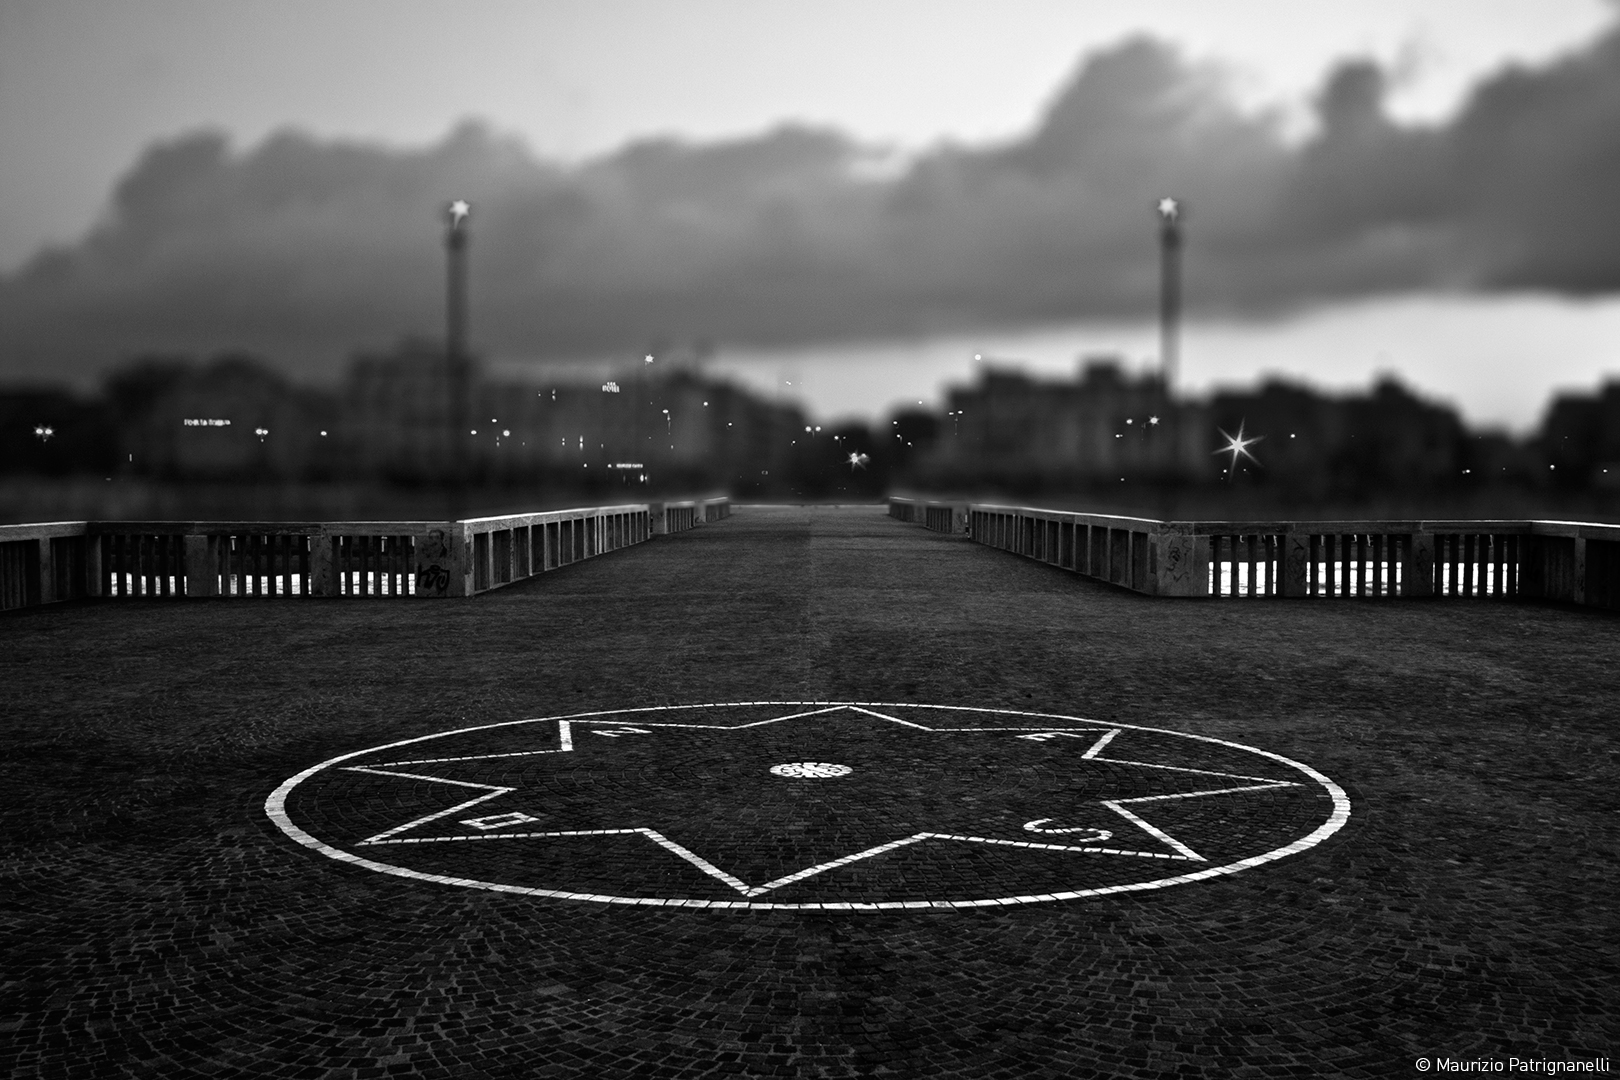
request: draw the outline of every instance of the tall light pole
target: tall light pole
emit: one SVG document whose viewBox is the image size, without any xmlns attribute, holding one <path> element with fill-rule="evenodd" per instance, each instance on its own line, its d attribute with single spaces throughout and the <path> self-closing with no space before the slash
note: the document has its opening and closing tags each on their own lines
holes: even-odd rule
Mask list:
<svg viewBox="0 0 1620 1080">
<path fill-rule="evenodd" d="M 1180 310 L 1182 236 L 1179 218 L 1181 208 L 1175 199 L 1166 197 L 1159 200 L 1161 264 L 1160 313 L 1160 356 L 1163 387 L 1168 399 L 1172 391 L 1178 368 L 1178 337 Z"/>
<path fill-rule="evenodd" d="M 466 350 L 467 300 L 466 251 L 469 231 L 466 222 L 470 214 L 470 204 L 459 199 L 449 204 L 446 215 L 447 227 L 445 239 L 447 254 L 446 357 L 450 387 L 451 461 L 452 517 L 459 520 L 465 508 L 467 475 L 469 371 Z"/>
</svg>

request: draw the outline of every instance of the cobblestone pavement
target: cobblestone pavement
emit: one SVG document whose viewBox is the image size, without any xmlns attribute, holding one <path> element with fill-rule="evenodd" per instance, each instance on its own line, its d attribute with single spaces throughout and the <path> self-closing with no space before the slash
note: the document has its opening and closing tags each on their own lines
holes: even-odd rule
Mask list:
<svg viewBox="0 0 1620 1080">
<path fill-rule="evenodd" d="M 0 619 L 4 786 L 0 933 L 0 1069 L 10 1076 L 855 1077 L 1419 1076 L 1416 1059 L 1591 1059 L 1620 1050 L 1616 725 L 1620 620 L 1604 613 L 1480 602 L 1153 601 L 883 517 L 881 508 L 741 508 L 732 519 L 590 561 L 463 603 L 372 600 L 136 602 L 30 611 Z M 1177 884 L 1047 901 L 1039 896 L 1155 882 L 1281 850 L 1332 821 L 1337 787 L 1350 818 L 1286 857 Z M 393 746 L 414 738 L 516 720 L 558 718 Z M 988 898 L 1037 901 L 957 908 L 936 902 Z M 289 831 L 265 812 L 279 788 Z M 932 904 L 862 910 L 791 905 Z"/>
</svg>

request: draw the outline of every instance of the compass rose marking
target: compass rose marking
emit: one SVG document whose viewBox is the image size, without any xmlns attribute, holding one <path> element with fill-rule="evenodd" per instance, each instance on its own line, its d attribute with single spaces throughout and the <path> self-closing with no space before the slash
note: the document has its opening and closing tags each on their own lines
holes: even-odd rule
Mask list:
<svg viewBox="0 0 1620 1080">
<path fill-rule="evenodd" d="M 1296 782 L 1275 780 L 1275 778 L 1252 776 L 1219 771 L 1182 767 L 1120 759 L 1105 758 L 1100 756 L 1091 759 L 1102 763 L 1127 765 L 1145 768 L 1151 768 L 1251 781 L 1270 786 L 1298 786 Z"/>
<path fill-rule="evenodd" d="M 1121 729 L 1115 728 L 1110 730 L 1104 735 L 1082 755 L 1082 759 L 1094 759 L 1106 745 L 1120 733 Z"/>
<path fill-rule="evenodd" d="M 1095 834 L 1088 838 L 1090 842 L 1096 843 L 1112 838 L 1112 833 L 1106 830 L 1082 826 L 1070 827 L 1047 828 L 1042 827 L 1053 818 L 1039 818 L 1026 823 L 1023 827 L 1027 831 L 1048 835 L 1082 833 L 1090 833 Z"/>
<path fill-rule="evenodd" d="M 649 829 L 639 830 L 662 847 L 684 859 L 705 873 L 712 876 L 746 895 L 750 895 L 750 887 L 744 882 L 710 863 L 688 849 L 668 839 L 656 831 Z"/>
<path fill-rule="evenodd" d="M 1197 857 L 1181 854 L 1135 851 L 1088 846 L 1061 845 L 1026 841 L 1017 841 L 962 835 L 940 834 L 923 834 L 928 838 L 1032 849 L 1115 855 L 1179 861 L 1190 861 Z"/>
<path fill-rule="evenodd" d="M 645 828 L 616 828 L 589 830 L 564 830 L 545 832 L 507 833 L 487 833 L 460 835 L 417 837 L 396 837 L 388 839 L 361 841 L 369 845 L 392 845 L 523 839 L 644 834 L 648 834 L 652 831 Z"/>
<path fill-rule="evenodd" d="M 933 834 L 920 833 L 915 835 L 897 840 L 795 872 L 746 891 L 744 895 L 755 896 L 800 881 L 817 874 L 875 856 L 931 838 Z"/>
<path fill-rule="evenodd" d="M 464 761 L 488 760 L 554 754 L 570 752 L 571 748 L 561 749 L 524 751 L 419 759 L 412 759 L 379 763 L 378 768 L 410 765 L 435 764 Z M 350 766 L 348 771 L 363 771 Z"/>
<path fill-rule="evenodd" d="M 1297 782 L 1211 770 L 1101 757 L 1101 751 L 1124 729 L 1159 732 L 1134 725 L 1107 727 L 1071 717 L 1015 710 L 954 706 L 836 702 L 734 702 L 711 705 L 655 706 L 503 722 L 408 739 L 373 749 L 387 750 L 452 734 L 467 734 L 550 719 L 558 722 L 560 749 L 471 755 L 381 763 L 386 766 L 517 757 L 573 751 L 569 722 L 621 724 L 627 715 L 755 705 L 781 707 L 821 706 L 801 712 L 737 725 L 642 722 L 657 727 L 739 730 L 846 710 L 928 732 L 1101 732 L 1101 737 L 1080 755 L 1083 760 L 1250 781 L 1248 785 L 1099 802 L 1180 853 L 1172 854 L 1041 843 L 931 832 L 904 837 L 752 887 L 649 827 L 431 837 L 401 837 L 396 835 L 519 789 L 508 787 L 339 763 L 373 751 L 355 751 L 313 767 L 283 783 L 266 801 L 266 813 L 293 839 L 337 859 L 410 878 L 519 894 L 612 903 L 707 908 L 762 908 L 838 910 L 891 910 L 1019 904 L 1166 887 L 1248 869 L 1310 848 L 1341 828 L 1350 818 L 1349 801 L 1337 785 L 1308 766 L 1272 753 L 1216 738 L 1165 731 L 1172 735 L 1247 751 L 1293 767 L 1323 785 L 1334 804 L 1330 817 L 1310 834 L 1278 849 L 1232 863 L 1160 880 L 994 899 L 945 899 L 867 902 L 783 903 L 614 896 L 477 881 L 380 864 L 334 848 L 311 836 L 288 819 L 285 800 L 292 788 L 322 769 L 334 766 L 350 771 L 484 789 L 485 794 L 384 831 L 359 844 L 395 844 L 468 840 L 640 834 L 745 896 L 755 896 L 829 870 L 932 838 L 1022 848 L 1205 862 L 1209 861 L 1125 807 L 1130 804 L 1304 786 Z M 865 703 L 889 709 L 925 709 L 1079 721 L 1086 726 L 1073 728 L 1039 727 L 932 728 L 867 708 Z"/>
<path fill-rule="evenodd" d="M 641 721 L 647 726 L 652 727 L 703 730 L 739 731 L 777 723 L 835 712 L 847 709 L 854 711 L 853 706 L 839 704 L 803 712 L 735 725 L 662 722 Z M 579 719 L 574 722 L 617 724 L 621 722 L 605 719 Z M 629 713 L 642 710 L 624 710 Z"/>
<path fill-rule="evenodd" d="M 511 787 L 504 787 L 409 773 L 395 772 L 360 766 L 348 766 L 345 771 L 452 784 L 457 786 L 486 789 L 487 793 L 467 801 L 422 817 L 379 833 L 360 842 L 366 844 L 376 843 L 386 838 L 466 809 L 515 790 Z"/>
<path fill-rule="evenodd" d="M 908 721 L 859 706 L 850 706 L 851 711 L 859 712 L 877 718 L 886 720 L 916 729 L 928 731 L 934 730 L 923 725 Z"/>
<path fill-rule="evenodd" d="M 531 815 L 518 811 L 513 811 L 507 813 L 467 819 L 459 823 L 464 825 L 484 831 L 507 828 L 521 824 L 525 824 L 539 820 Z"/>
<path fill-rule="evenodd" d="M 1138 803 L 1229 794 L 1246 791 L 1256 791 L 1297 786 L 1294 782 L 1282 781 L 1272 781 L 1254 785 L 1202 791 L 1137 797 L 1123 800 L 1103 800 L 1102 804 L 1130 821 L 1187 857 L 1196 861 L 1208 861 L 1181 842 L 1123 807 L 1125 803 Z"/>
<path fill-rule="evenodd" d="M 1179 854 L 1171 856 L 1160 853 L 1068 845 L 1048 845 L 931 833 L 921 833 L 813 866 L 754 888 L 650 829 L 639 827 L 626 830 L 572 830 L 563 832 L 509 833 L 472 837 L 463 835 L 396 839 L 398 834 L 514 790 L 426 775 L 386 771 L 378 767 L 348 766 L 345 770 L 475 787 L 493 788 L 488 794 L 439 812 L 427 815 L 364 840 L 363 844 L 415 842 L 452 842 L 470 839 L 537 839 L 561 836 L 609 835 L 636 832 L 647 836 L 711 876 L 750 896 L 802 880 L 814 875 L 926 839 L 937 838 L 1099 854 L 1208 861 L 1193 849 L 1125 808 L 1122 804 L 1296 786 L 1294 782 L 1215 771 L 1106 758 L 1099 753 L 1123 728 L 1109 728 L 1081 755 L 1082 759 L 1255 781 L 1255 785 L 1100 802 Z M 648 727 L 696 728 L 736 730 L 846 710 L 930 732 L 1009 732 L 1031 729 L 1038 734 L 1080 736 L 1066 729 L 979 728 L 961 729 L 933 729 L 856 705 L 837 705 L 734 726 L 648 723 Z M 559 721 L 559 733 L 565 743 L 563 750 L 474 755 L 439 760 L 479 760 L 573 751 L 569 721 Z M 620 734 L 620 730 L 606 731 L 591 730 L 596 734 Z M 605 720 L 579 722 L 613 724 Z M 1096 835 L 1094 842 L 1108 837 Z"/>
<path fill-rule="evenodd" d="M 553 750 L 540 750 L 457 756 L 422 759 L 413 759 L 380 763 L 373 768 L 408 765 L 505 758 L 571 752 L 573 748 L 571 733 L 571 721 L 561 720 L 558 723 L 560 748 Z M 351 771 L 362 771 L 355 767 L 346 767 Z"/>
<path fill-rule="evenodd" d="M 1104 800 L 1103 805 L 1114 811 L 1180 853 L 1183 857 L 1196 861 L 1207 861 L 1204 857 L 1176 839 L 1123 807 L 1118 801 Z"/>
<path fill-rule="evenodd" d="M 1270 781 L 1253 785 L 1200 791 L 1135 797 L 1118 801 L 1125 803 L 1136 803 L 1229 794 L 1246 791 L 1256 791 L 1287 787 L 1299 786 L 1296 782 L 1286 781 Z"/>
</svg>

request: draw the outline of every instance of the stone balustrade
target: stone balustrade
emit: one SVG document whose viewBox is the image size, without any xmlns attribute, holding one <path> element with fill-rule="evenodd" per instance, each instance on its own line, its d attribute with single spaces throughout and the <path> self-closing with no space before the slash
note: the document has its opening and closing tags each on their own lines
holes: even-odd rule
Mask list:
<svg viewBox="0 0 1620 1080">
<path fill-rule="evenodd" d="M 720 498 L 677 503 L 592 507 L 444 522 L 77 522 L 0 526 L 0 608 L 8 609 L 82 598 L 270 597 L 375 596 L 462 597 L 475 595 L 581 560 L 729 516 L 729 500 Z"/>
<path fill-rule="evenodd" d="M 961 533 L 967 530 L 966 508 L 964 504 L 923 501 L 898 496 L 888 499 L 889 515 L 903 521 L 918 523 L 934 531 L 953 533 Z"/>
<path fill-rule="evenodd" d="M 1178 522 L 987 504 L 947 503 L 891 498 L 889 515 L 945 532 L 965 531 L 970 539 L 1149 595 L 1193 597 L 1477 597 L 1541 600 L 1620 609 L 1620 526 L 1560 521 L 1459 521 L 1451 520 Z"/>
<path fill-rule="evenodd" d="M 702 523 L 721 520 L 730 516 L 730 500 L 724 496 L 704 499 L 650 504 L 652 526 L 654 534 L 665 534 L 682 531 Z"/>
</svg>

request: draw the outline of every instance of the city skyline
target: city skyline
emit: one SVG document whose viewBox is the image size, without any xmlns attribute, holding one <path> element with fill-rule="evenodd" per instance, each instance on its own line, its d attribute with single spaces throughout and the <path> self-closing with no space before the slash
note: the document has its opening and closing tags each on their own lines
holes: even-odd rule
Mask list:
<svg viewBox="0 0 1620 1080">
<path fill-rule="evenodd" d="M 0 180 L 37 198 L 1 232 L 0 379 L 89 381 L 119 359 L 144 352 L 255 351 L 299 377 L 334 380 L 348 355 L 435 330 L 443 307 L 430 214 L 462 195 L 481 208 L 472 235 L 472 348 L 498 364 L 610 363 L 659 341 L 712 342 L 716 368 L 824 415 L 875 414 L 911 398 L 935 404 L 978 354 L 1051 374 L 1092 353 L 1117 352 L 1142 369 L 1157 365 L 1154 204 L 1170 195 L 1187 209 L 1183 383 L 1194 394 L 1275 374 L 1345 390 L 1389 371 L 1479 423 L 1526 431 L 1553 393 L 1591 388 L 1616 371 L 1620 213 L 1610 195 L 1620 164 L 1608 133 L 1620 119 L 1620 38 L 1613 3 L 1372 6 L 1314 27 L 1261 2 L 1215 17 L 1169 2 L 1128 18 L 1029 3 L 998 19 L 952 5 L 926 26 L 904 4 L 827 14 L 853 44 L 835 64 L 826 37 L 771 42 L 803 21 L 788 9 L 699 5 L 674 22 L 643 4 L 548 8 L 544 17 L 493 4 L 458 33 L 434 26 L 449 61 L 428 80 L 436 99 L 401 92 L 390 112 L 377 58 L 423 57 L 438 5 L 341 4 L 309 25 L 321 42 L 297 49 L 298 6 L 276 15 L 168 4 L 162 33 L 121 16 L 90 26 L 83 7 L 10 7 L 0 82 L 21 90 L 0 113 L 12 154 Z M 923 87 L 962 89 L 909 51 L 872 44 L 884 27 L 911 17 L 919 37 L 980 58 L 984 104 L 949 123 L 914 100 Z M 635 75 L 604 74 L 572 135 L 542 117 L 568 111 L 526 82 L 618 46 Z M 126 105 L 45 150 L 51 126 L 117 94 Z M 825 78 L 756 77 L 760 54 L 825 68 Z M 54 196 L 39 188 L 39 169 L 83 151 Z M 360 19 L 376 26 L 371 56 L 354 39 Z M 241 75 L 222 89 L 218 64 L 234 55 Z M 893 90 L 852 96 L 878 70 Z M 105 201 L 86 231 L 86 184 Z M 297 93 L 271 95 L 291 69 L 302 73 Z M 477 72 L 464 61 L 473 44 L 492 54 Z M 1235 31 L 1270 11 L 1265 34 Z M 519 84 L 539 103 L 525 122 Z"/>
</svg>

